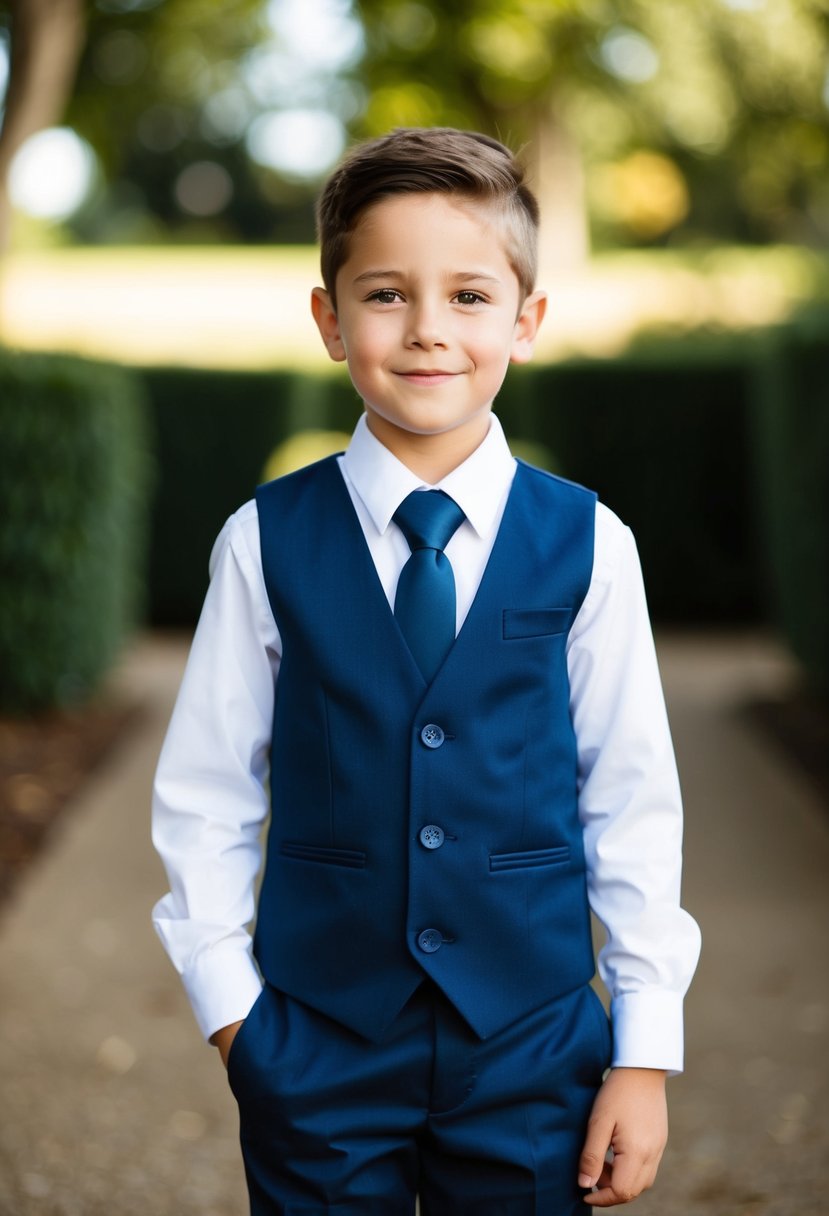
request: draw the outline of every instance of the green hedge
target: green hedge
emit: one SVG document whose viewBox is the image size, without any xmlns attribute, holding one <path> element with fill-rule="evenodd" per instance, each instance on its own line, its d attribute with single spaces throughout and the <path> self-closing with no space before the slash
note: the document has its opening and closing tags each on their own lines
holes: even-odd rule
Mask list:
<svg viewBox="0 0 829 1216">
<path fill-rule="evenodd" d="M 653 616 L 661 622 L 746 621 L 762 613 L 762 578 L 754 507 L 751 444 L 751 378 L 744 344 L 732 342 L 662 342 L 611 360 L 577 361 L 535 369 L 523 390 L 532 400 L 524 405 L 525 424 L 556 455 L 562 475 L 589 486 L 635 531 Z"/>
<path fill-rule="evenodd" d="M 748 441 L 750 402 L 746 351 L 741 343 L 700 344 L 690 340 L 679 345 L 635 351 L 619 359 L 511 369 L 495 407 L 511 440 L 543 444 L 555 471 L 597 489 L 603 500 L 634 528 L 641 553 L 654 617 L 662 621 L 737 621 L 756 618 L 762 612 Z M 158 624 L 189 624 L 196 618 L 207 584 L 207 562 L 212 543 L 225 518 L 252 494 L 272 448 L 297 429 L 351 430 L 361 406 L 346 376 L 157 370 L 141 372 L 151 400 L 159 446 L 161 482 L 154 509 L 151 578 L 151 617 Z"/>
<path fill-rule="evenodd" d="M 349 431 L 359 415 L 359 403 L 347 379 L 299 376 L 289 372 L 226 372 L 158 368 L 138 371 L 150 401 L 161 477 L 152 509 L 149 596 L 149 615 L 154 624 L 190 625 L 197 617 L 207 585 L 208 558 L 215 538 L 228 515 L 250 498 L 263 477 L 264 464 L 275 447 L 296 430 L 339 425 Z"/>
<path fill-rule="evenodd" d="M 816 690 L 829 697 L 829 312 L 816 312 L 764 338 L 756 363 L 758 496 L 763 508 L 771 597 L 776 618 Z"/>
<path fill-rule="evenodd" d="M 104 674 L 139 614 L 144 584 L 145 518 L 151 472 L 143 398 L 135 378 L 123 370 L 67 358 L 0 353 L 0 711 L 23 712 L 81 700 Z"/>
<path fill-rule="evenodd" d="M 0 355 L 0 709 L 17 710 L 76 700 L 103 674 L 139 611 L 143 578 L 144 523 L 150 498 L 147 419 L 158 453 L 158 487 L 152 506 L 148 608 L 154 623 L 189 625 L 196 619 L 206 587 L 208 554 L 224 519 L 252 494 L 275 447 L 300 429 L 351 430 L 361 407 L 346 376 L 147 369 L 131 372 L 65 358 Z M 825 315 L 750 341 L 689 339 L 640 347 L 618 358 L 511 369 L 496 408 L 512 441 L 533 444 L 554 470 L 593 488 L 636 532 L 654 619 L 678 622 L 742 622 L 763 619 L 771 588 L 779 621 L 817 684 L 829 687 L 829 321 Z"/>
</svg>

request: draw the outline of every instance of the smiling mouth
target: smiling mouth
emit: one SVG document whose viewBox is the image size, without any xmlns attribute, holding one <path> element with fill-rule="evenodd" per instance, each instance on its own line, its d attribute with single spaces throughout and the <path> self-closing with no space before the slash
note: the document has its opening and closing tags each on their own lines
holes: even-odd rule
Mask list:
<svg viewBox="0 0 829 1216">
<path fill-rule="evenodd" d="M 437 369 L 424 370 L 399 371 L 394 374 L 400 377 L 414 383 L 432 384 L 444 382 L 453 379 L 458 373 Z"/>
</svg>

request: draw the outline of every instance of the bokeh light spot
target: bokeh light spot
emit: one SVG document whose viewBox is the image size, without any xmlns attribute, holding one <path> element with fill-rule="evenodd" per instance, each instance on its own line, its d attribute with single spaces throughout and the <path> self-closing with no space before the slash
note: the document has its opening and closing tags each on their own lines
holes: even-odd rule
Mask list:
<svg viewBox="0 0 829 1216">
<path fill-rule="evenodd" d="M 633 30 L 625 27 L 616 27 L 607 34 L 602 41 L 600 49 L 601 60 L 613 75 L 629 83 L 644 83 L 655 75 L 659 67 L 659 57 L 654 47 L 644 36 Z"/>
<path fill-rule="evenodd" d="M 520 81 L 536 81 L 542 79 L 550 67 L 550 52 L 536 25 L 517 16 L 489 16 L 473 20 L 466 25 L 463 36 L 474 58 L 496 77 L 515 78 Z"/>
<path fill-rule="evenodd" d="M 405 81 L 398 84 L 375 89 L 369 97 L 364 120 L 367 128 L 371 133 L 379 135 L 396 126 L 430 126 L 436 124 L 441 114 L 441 100 L 437 93 L 426 85 Z"/>
<path fill-rule="evenodd" d="M 278 478 L 345 449 L 350 441 L 350 434 L 333 430 L 309 429 L 296 433 L 285 440 L 271 453 L 263 470 L 263 480 L 268 481 Z"/>
<path fill-rule="evenodd" d="M 247 133 L 246 144 L 250 154 L 259 164 L 278 171 L 285 176 L 301 180 L 314 180 L 326 172 L 339 157 L 345 145 L 345 130 L 338 118 L 325 110 L 295 109 L 267 113 L 254 120 Z"/>
<path fill-rule="evenodd" d="M 312 71 L 322 69 L 335 70 L 353 61 L 363 46 L 362 27 L 352 14 L 350 0 L 272 0 L 268 7 L 268 17 L 272 28 L 290 55 L 303 61 L 306 70 Z"/>
<path fill-rule="evenodd" d="M 14 205 L 31 216 L 52 221 L 59 221 L 68 218 L 82 205 L 89 193 L 96 173 L 97 162 L 93 149 L 70 128 L 59 127 L 46 129 L 30 137 L 19 149 L 12 161 L 8 180 L 10 197 Z"/>
<path fill-rule="evenodd" d="M 388 11 L 383 13 L 382 20 L 383 28 L 393 43 L 405 51 L 414 52 L 423 50 L 433 42 L 437 29 L 437 23 L 433 13 L 424 4 L 403 2 L 395 6 L 389 6 Z"/>
<path fill-rule="evenodd" d="M 646 151 L 638 151 L 621 161 L 601 167 L 594 171 L 591 191 L 596 208 L 604 217 L 622 226 L 639 238 L 648 240 L 656 238 L 671 230 L 687 216 L 690 204 L 688 188 L 682 173 L 673 161 L 662 155 Z"/>
<path fill-rule="evenodd" d="M 230 175 L 224 167 L 214 161 L 199 161 L 188 166 L 178 175 L 174 187 L 174 195 L 179 208 L 192 216 L 205 217 L 216 215 L 225 209 L 233 195 L 233 185 Z"/>
<path fill-rule="evenodd" d="M 202 128 L 207 137 L 214 142 L 234 142 L 242 136 L 250 120 L 251 114 L 251 104 L 245 90 L 237 86 L 230 86 L 214 94 L 206 101 L 202 117 Z"/>
</svg>

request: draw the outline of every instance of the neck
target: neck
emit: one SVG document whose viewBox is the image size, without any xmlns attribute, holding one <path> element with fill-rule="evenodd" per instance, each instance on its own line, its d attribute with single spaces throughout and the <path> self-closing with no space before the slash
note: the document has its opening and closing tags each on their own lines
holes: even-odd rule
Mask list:
<svg viewBox="0 0 829 1216">
<path fill-rule="evenodd" d="M 395 455 L 397 459 L 427 484 L 435 485 L 462 464 L 480 445 L 486 437 L 490 423 L 488 414 L 473 427 L 456 428 L 441 434 L 417 434 L 400 430 L 382 419 L 369 416 L 367 425 L 377 439 Z"/>
</svg>

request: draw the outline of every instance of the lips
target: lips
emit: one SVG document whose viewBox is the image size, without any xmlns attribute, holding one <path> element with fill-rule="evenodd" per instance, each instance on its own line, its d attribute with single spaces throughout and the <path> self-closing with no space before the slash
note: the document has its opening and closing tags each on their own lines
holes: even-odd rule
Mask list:
<svg viewBox="0 0 829 1216">
<path fill-rule="evenodd" d="M 441 369 L 415 369 L 408 371 L 399 371 L 394 374 L 410 383 L 417 384 L 432 385 L 447 382 L 460 373 L 457 373 Z"/>
</svg>

